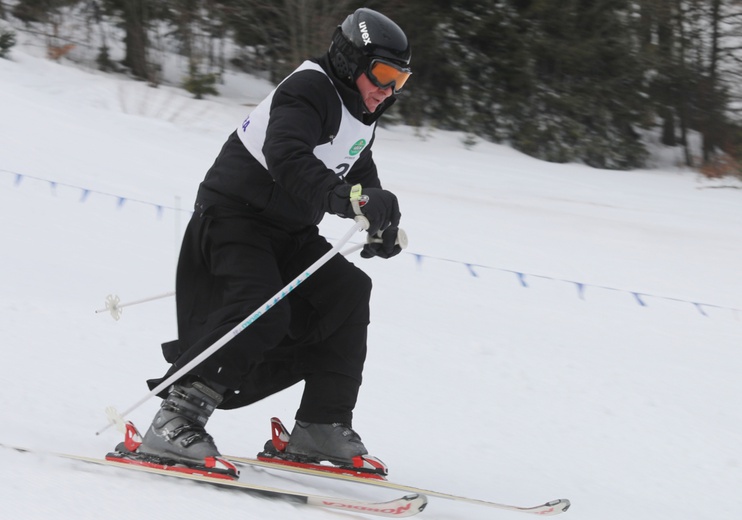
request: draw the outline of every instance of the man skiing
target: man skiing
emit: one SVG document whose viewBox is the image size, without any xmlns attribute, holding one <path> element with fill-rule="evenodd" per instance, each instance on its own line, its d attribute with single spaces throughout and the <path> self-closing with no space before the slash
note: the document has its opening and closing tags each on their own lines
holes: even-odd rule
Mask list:
<svg viewBox="0 0 742 520">
<path fill-rule="evenodd" d="M 316 227 L 326 212 L 350 219 L 362 214 L 369 222 L 368 234 L 377 239 L 365 245 L 361 256 L 389 258 L 401 252 L 398 242 L 400 212 L 396 195 L 382 188 L 371 152 L 377 119 L 396 101 L 396 95 L 410 76 L 411 49 L 403 31 L 386 16 L 369 9 L 358 9 L 337 27 L 327 54 L 304 62 L 269 95 L 229 137 L 198 190 L 194 215 L 185 231 L 176 277 L 178 340 L 163 345 L 163 354 L 172 367 L 163 378 L 147 381 L 152 389 L 224 335 L 331 248 Z M 341 255 L 335 257 L 226 345 L 161 394 L 164 400 L 140 446 L 128 456 L 172 460 L 193 467 L 207 466 L 205 461 L 220 454 L 205 426 L 215 408 L 230 409 L 245 406 L 304 380 L 305 386 L 290 439 L 281 456 L 309 463 L 327 461 L 339 466 L 357 467 L 368 452 L 351 425 L 365 362 L 371 279 Z"/>
</svg>

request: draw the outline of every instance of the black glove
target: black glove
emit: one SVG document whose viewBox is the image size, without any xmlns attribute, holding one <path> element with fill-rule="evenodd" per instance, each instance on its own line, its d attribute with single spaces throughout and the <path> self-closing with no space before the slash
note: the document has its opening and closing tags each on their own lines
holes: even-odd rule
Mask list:
<svg viewBox="0 0 742 520">
<path fill-rule="evenodd" d="M 383 232 L 379 232 L 374 235 L 368 235 L 367 243 L 363 248 L 360 254 L 364 258 L 370 258 L 377 256 L 386 259 L 390 258 L 400 253 L 407 245 L 407 238 L 404 231 L 395 226 L 386 228 Z"/>
<path fill-rule="evenodd" d="M 401 217 L 397 199 L 395 195 L 389 191 L 378 188 L 371 188 L 361 189 L 360 185 L 340 184 L 329 192 L 327 202 L 327 210 L 332 213 L 347 218 L 354 218 L 360 214 L 368 219 L 369 223 L 368 233 L 372 235 L 390 226 L 398 227 Z M 356 188 L 353 192 L 355 207 L 351 195 L 352 188 Z"/>
</svg>

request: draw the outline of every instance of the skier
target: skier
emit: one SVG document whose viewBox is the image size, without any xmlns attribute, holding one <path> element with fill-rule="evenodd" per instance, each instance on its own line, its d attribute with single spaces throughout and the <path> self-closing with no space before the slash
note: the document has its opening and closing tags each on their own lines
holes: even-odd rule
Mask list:
<svg viewBox="0 0 742 520">
<path fill-rule="evenodd" d="M 377 120 L 391 106 L 410 75 L 411 50 L 406 35 L 393 20 L 364 7 L 349 15 L 335 31 L 327 54 L 304 62 L 258 105 L 227 140 L 199 188 L 194 213 L 185 232 L 176 275 L 178 340 L 163 344 L 164 358 L 173 365 L 164 377 L 147 381 L 151 389 L 222 337 L 331 248 L 317 227 L 325 212 L 351 219 L 362 214 L 370 223 L 368 234 L 378 239 L 365 245 L 361 256 L 389 258 L 401 252 L 398 242 L 400 212 L 396 195 L 381 187 L 371 150 Z M 284 456 L 307 462 L 329 461 L 338 466 L 358 466 L 368 451 L 351 425 L 365 362 L 371 279 L 341 255 L 335 255 L 329 262 L 222 348 L 161 394 L 164 400 L 135 455 L 179 461 L 192 467 L 205 466 L 205 460 L 220 454 L 205 426 L 215 408 L 230 409 L 246 406 L 303 380 L 305 387 Z"/>
</svg>

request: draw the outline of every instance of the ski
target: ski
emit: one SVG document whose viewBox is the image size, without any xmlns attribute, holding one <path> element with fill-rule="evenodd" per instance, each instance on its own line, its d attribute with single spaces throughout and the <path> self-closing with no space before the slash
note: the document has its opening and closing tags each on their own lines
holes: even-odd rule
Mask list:
<svg viewBox="0 0 742 520">
<path fill-rule="evenodd" d="M 571 504 L 568 499 L 559 499 L 550 501 L 540 505 L 529 507 L 524 507 L 505 504 L 425 489 L 395 483 L 390 481 L 332 472 L 311 468 L 266 461 L 250 458 L 231 456 L 223 456 L 227 460 L 238 466 L 258 467 L 331 479 L 341 480 L 397 490 L 423 496 L 434 497 L 461 502 L 465 502 L 481 506 L 524 513 L 534 514 L 544 516 L 553 516 L 567 511 Z"/>
<path fill-rule="evenodd" d="M 379 459 L 365 455 L 355 460 L 353 466 L 326 465 L 316 461 L 305 461 L 295 460 L 286 450 L 290 440 L 290 434 L 278 417 L 272 417 L 271 422 L 271 440 L 266 443 L 265 449 L 254 458 L 227 456 L 223 458 L 229 463 L 245 466 L 267 468 L 276 470 L 364 484 L 461 502 L 465 502 L 497 509 L 547 516 L 560 514 L 568 510 L 571 504 L 568 499 L 553 500 L 540 505 L 529 507 L 516 506 L 462 496 L 393 483 L 386 480 L 387 468 Z M 369 460 L 374 463 L 369 465 Z"/>
<path fill-rule="evenodd" d="M 0 444 L 2 448 L 14 450 L 18 452 L 53 456 L 84 463 L 118 468 L 206 483 L 219 487 L 238 491 L 267 498 L 272 498 L 315 507 L 358 512 L 382 517 L 395 518 L 409 517 L 422 512 L 427 504 L 427 499 L 424 495 L 416 494 L 406 495 L 399 498 L 383 502 L 373 502 L 340 497 L 330 497 L 284 489 L 253 484 L 236 480 L 226 479 L 222 476 L 209 476 L 202 474 L 187 473 L 153 467 L 73 454 L 41 451 L 15 446 Z"/>
</svg>

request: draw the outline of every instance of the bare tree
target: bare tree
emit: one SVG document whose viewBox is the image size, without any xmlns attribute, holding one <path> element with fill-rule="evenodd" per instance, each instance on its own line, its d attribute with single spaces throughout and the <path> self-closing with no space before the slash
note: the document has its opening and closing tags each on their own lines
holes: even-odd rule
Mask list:
<svg viewBox="0 0 742 520">
<path fill-rule="evenodd" d="M 148 27 L 150 0 L 106 0 L 105 4 L 108 10 L 121 16 L 122 24 L 124 30 L 125 56 L 122 62 L 130 70 L 132 75 L 138 78 L 151 81 L 153 72 L 147 57 L 148 43 Z"/>
<path fill-rule="evenodd" d="M 270 73 L 272 81 L 278 81 L 306 58 L 320 54 L 328 48 L 332 31 L 352 9 L 353 1 L 345 0 L 233 0 L 226 2 L 233 14 L 231 24 L 236 33 L 236 41 L 246 45 L 252 45 L 255 52 L 261 54 Z"/>
<path fill-rule="evenodd" d="M 725 28 L 725 38 L 720 47 L 722 75 L 730 87 L 729 92 L 729 99 L 730 105 L 726 108 L 738 124 L 742 124 L 742 0 L 731 0 L 725 12 L 720 15 Z"/>
</svg>

